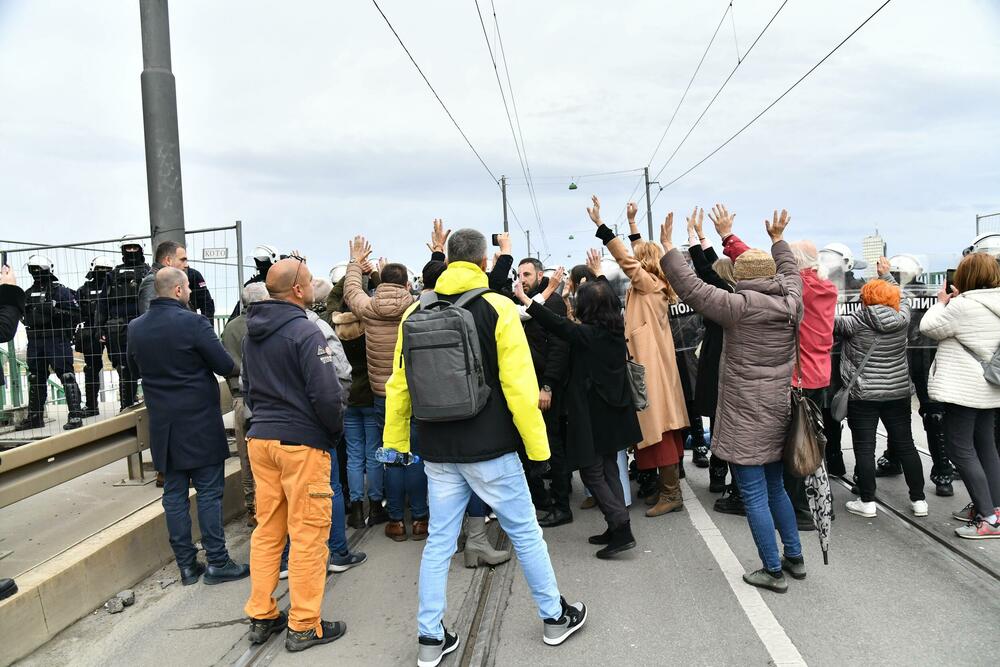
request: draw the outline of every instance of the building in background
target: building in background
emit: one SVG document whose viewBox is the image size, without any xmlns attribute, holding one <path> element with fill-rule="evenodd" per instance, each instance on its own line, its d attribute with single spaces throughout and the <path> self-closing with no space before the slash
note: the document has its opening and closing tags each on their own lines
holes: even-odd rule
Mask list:
<svg viewBox="0 0 1000 667">
<path fill-rule="evenodd" d="M 865 237 L 862 241 L 862 258 L 867 264 L 864 275 L 865 278 L 870 279 L 875 277 L 877 272 L 877 262 L 879 258 L 886 256 L 887 250 L 885 242 L 876 229 L 875 235 Z"/>
</svg>

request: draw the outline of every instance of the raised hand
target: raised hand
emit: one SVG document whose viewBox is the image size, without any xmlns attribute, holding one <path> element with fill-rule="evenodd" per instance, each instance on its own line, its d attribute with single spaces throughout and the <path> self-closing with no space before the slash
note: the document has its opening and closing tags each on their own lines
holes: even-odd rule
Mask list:
<svg viewBox="0 0 1000 667">
<path fill-rule="evenodd" d="M 517 299 L 524 305 L 529 306 L 532 300 L 525 294 L 523 286 L 520 280 L 514 280 L 514 294 Z"/>
<path fill-rule="evenodd" d="M 877 261 L 876 265 L 877 273 L 881 278 L 889 274 L 891 269 L 891 264 L 888 258 L 884 257 L 880 257 Z"/>
<path fill-rule="evenodd" d="M 16 285 L 16 278 L 12 268 L 9 266 L 5 265 L 0 268 L 0 284 L 11 285 Z"/>
<path fill-rule="evenodd" d="M 595 249 L 589 249 L 587 252 L 587 257 L 586 264 L 594 274 L 596 278 L 603 275 L 603 273 L 600 253 Z"/>
<path fill-rule="evenodd" d="M 661 225 L 660 234 L 660 241 L 666 253 L 673 249 L 672 237 L 673 227 L 673 213 L 671 212 L 666 215 L 665 222 Z"/>
<path fill-rule="evenodd" d="M 783 209 L 780 214 L 775 210 L 773 214 L 773 220 L 769 221 L 765 219 L 765 228 L 773 243 L 775 243 L 781 240 L 785 229 L 790 222 L 790 217 L 787 211 Z"/>
<path fill-rule="evenodd" d="M 385 257 L 380 257 L 378 263 L 378 270 L 380 275 L 383 273 L 385 268 L 389 262 Z"/>
<path fill-rule="evenodd" d="M 561 266 L 558 266 L 554 273 L 549 279 L 546 288 L 543 292 L 543 297 L 546 301 L 557 291 L 558 287 L 563 281 L 565 274 L 565 268 Z"/>
<path fill-rule="evenodd" d="M 626 213 L 629 224 L 631 225 L 635 224 L 635 220 L 638 210 L 636 203 L 631 201 L 627 203 L 626 209 Z"/>
<path fill-rule="evenodd" d="M 512 245 L 509 233 L 507 232 L 497 234 L 497 236 L 499 251 L 501 255 L 512 255 Z"/>
<path fill-rule="evenodd" d="M 441 219 L 434 219 L 431 241 L 427 246 L 432 252 L 439 252 L 444 253 L 448 237 L 450 236 L 451 230 L 445 230 L 443 220 Z"/>
<path fill-rule="evenodd" d="M 735 213 L 730 214 L 724 205 L 716 204 L 709 214 L 709 218 L 713 223 L 717 232 L 723 239 L 732 234 L 732 230 L 735 218 Z M 704 237 L 700 224 L 697 228 L 699 233 L 699 237 Z"/>
<path fill-rule="evenodd" d="M 947 284 L 943 284 L 937 295 L 938 302 L 945 305 L 949 303 L 951 299 L 961 294 L 955 285 L 951 285 L 951 292 L 949 293 Z"/>
<path fill-rule="evenodd" d="M 361 270 L 364 275 L 370 275 L 374 271 L 374 267 L 368 259 L 364 259 L 359 262 Z"/>
<path fill-rule="evenodd" d="M 372 251 L 371 245 L 367 241 L 364 236 L 358 235 L 349 243 L 350 258 L 359 263 L 365 260 L 371 255 Z"/>
<path fill-rule="evenodd" d="M 596 226 L 600 227 L 603 223 L 600 217 L 600 203 L 599 198 L 595 195 L 592 196 L 593 208 L 587 208 L 588 215 Z"/>
</svg>

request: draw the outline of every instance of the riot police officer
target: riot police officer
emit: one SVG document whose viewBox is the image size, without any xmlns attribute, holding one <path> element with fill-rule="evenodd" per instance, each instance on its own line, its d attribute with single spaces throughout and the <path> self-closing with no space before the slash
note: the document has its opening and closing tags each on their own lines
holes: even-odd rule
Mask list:
<svg viewBox="0 0 1000 667">
<path fill-rule="evenodd" d="M 256 247 L 254 251 L 254 261 L 258 272 L 244 283 L 244 287 L 256 282 L 264 282 L 271 266 L 281 259 L 276 248 L 269 245 L 263 244 Z M 241 301 L 237 298 L 237 302 L 229 319 L 234 319 L 241 313 Z"/>
<path fill-rule="evenodd" d="M 82 425 L 81 406 L 81 394 L 73 368 L 72 334 L 80 316 L 80 309 L 72 291 L 60 283 L 54 274 L 52 260 L 42 255 L 34 255 L 29 258 L 27 266 L 34 281 L 26 294 L 23 320 L 27 333 L 27 362 L 29 374 L 29 400 L 27 417 L 15 426 L 15 430 L 39 428 L 44 425 L 44 412 L 50 368 L 57 374 L 62 382 L 69 414 L 64 430 L 78 428 Z"/>
<path fill-rule="evenodd" d="M 952 482 L 955 470 L 948 458 L 945 446 L 944 419 L 945 405 L 934 401 L 928 395 L 928 378 L 936 353 L 936 341 L 920 333 L 920 322 L 926 310 L 922 308 L 913 308 L 907 344 L 907 352 L 909 371 L 919 403 L 919 413 L 922 419 L 932 460 L 930 479 L 935 485 L 937 495 L 945 497 L 954 495 Z M 895 255 L 890 260 L 890 271 L 906 297 L 929 297 L 937 290 L 928 288 L 923 281 L 924 270 L 919 260 L 911 255 Z M 876 475 L 884 477 L 902 474 L 902 469 L 892 450 L 887 449 L 877 462 Z"/>
<path fill-rule="evenodd" d="M 114 267 L 112 260 L 104 255 L 93 258 L 84 283 L 77 292 L 82 318 L 81 326 L 77 329 L 74 341 L 76 350 L 84 355 L 85 397 L 84 418 L 99 416 L 98 397 L 100 386 L 100 377 L 103 366 L 103 351 L 107 347 L 106 326 L 109 315 L 109 296 L 112 272 Z"/>
<path fill-rule="evenodd" d="M 186 272 L 188 276 L 191 293 L 189 301 L 189 308 L 194 312 L 199 313 L 211 321 L 214 317 L 215 313 L 215 304 L 204 276 L 195 268 L 188 266 Z"/>
<path fill-rule="evenodd" d="M 127 324 L 139 316 L 139 287 L 143 279 L 150 270 L 150 266 L 146 263 L 142 247 L 136 242 L 131 241 L 121 244 L 122 263 L 115 267 L 111 275 L 108 300 L 108 317 L 106 329 L 106 338 L 110 361 L 118 372 L 120 405 L 123 410 L 136 402 L 138 378 L 133 376 L 129 366 L 127 355 Z"/>
</svg>

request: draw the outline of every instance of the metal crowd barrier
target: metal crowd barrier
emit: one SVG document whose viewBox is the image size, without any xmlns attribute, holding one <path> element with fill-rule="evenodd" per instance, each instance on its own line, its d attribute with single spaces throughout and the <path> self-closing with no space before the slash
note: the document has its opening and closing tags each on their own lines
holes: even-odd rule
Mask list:
<svg viewBox="0 0 1000 667">
<path fill-rule="evenodd" d="M 150 439 L 147 408 L 140 404 L 117 416 L 8 450 L 0 452 L 0 509 L 122 459 L 127 459 L 128 479 L 134 483 L 146 483 L 150 476 L 143 470 L 142 451 L 148 449 Z M 225 414 L 232 411 L 232 399 L 225 382 L 220 382 L 220 410 Z"/>
</svg>

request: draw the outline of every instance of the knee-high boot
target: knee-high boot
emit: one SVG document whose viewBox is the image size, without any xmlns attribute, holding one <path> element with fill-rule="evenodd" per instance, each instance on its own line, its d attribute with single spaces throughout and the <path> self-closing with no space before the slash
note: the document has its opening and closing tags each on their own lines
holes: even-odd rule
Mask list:
<svg viewBox="0 0 1000 667">
<path fill-rule="evenodd" d="M 646 517 L 655 517 L 679 510 L 683 507 L 682 493 L 679 484 L 679 464 L 659 468 L 660 473 L 657 503 L 646 512 Z"/>
</svg>

